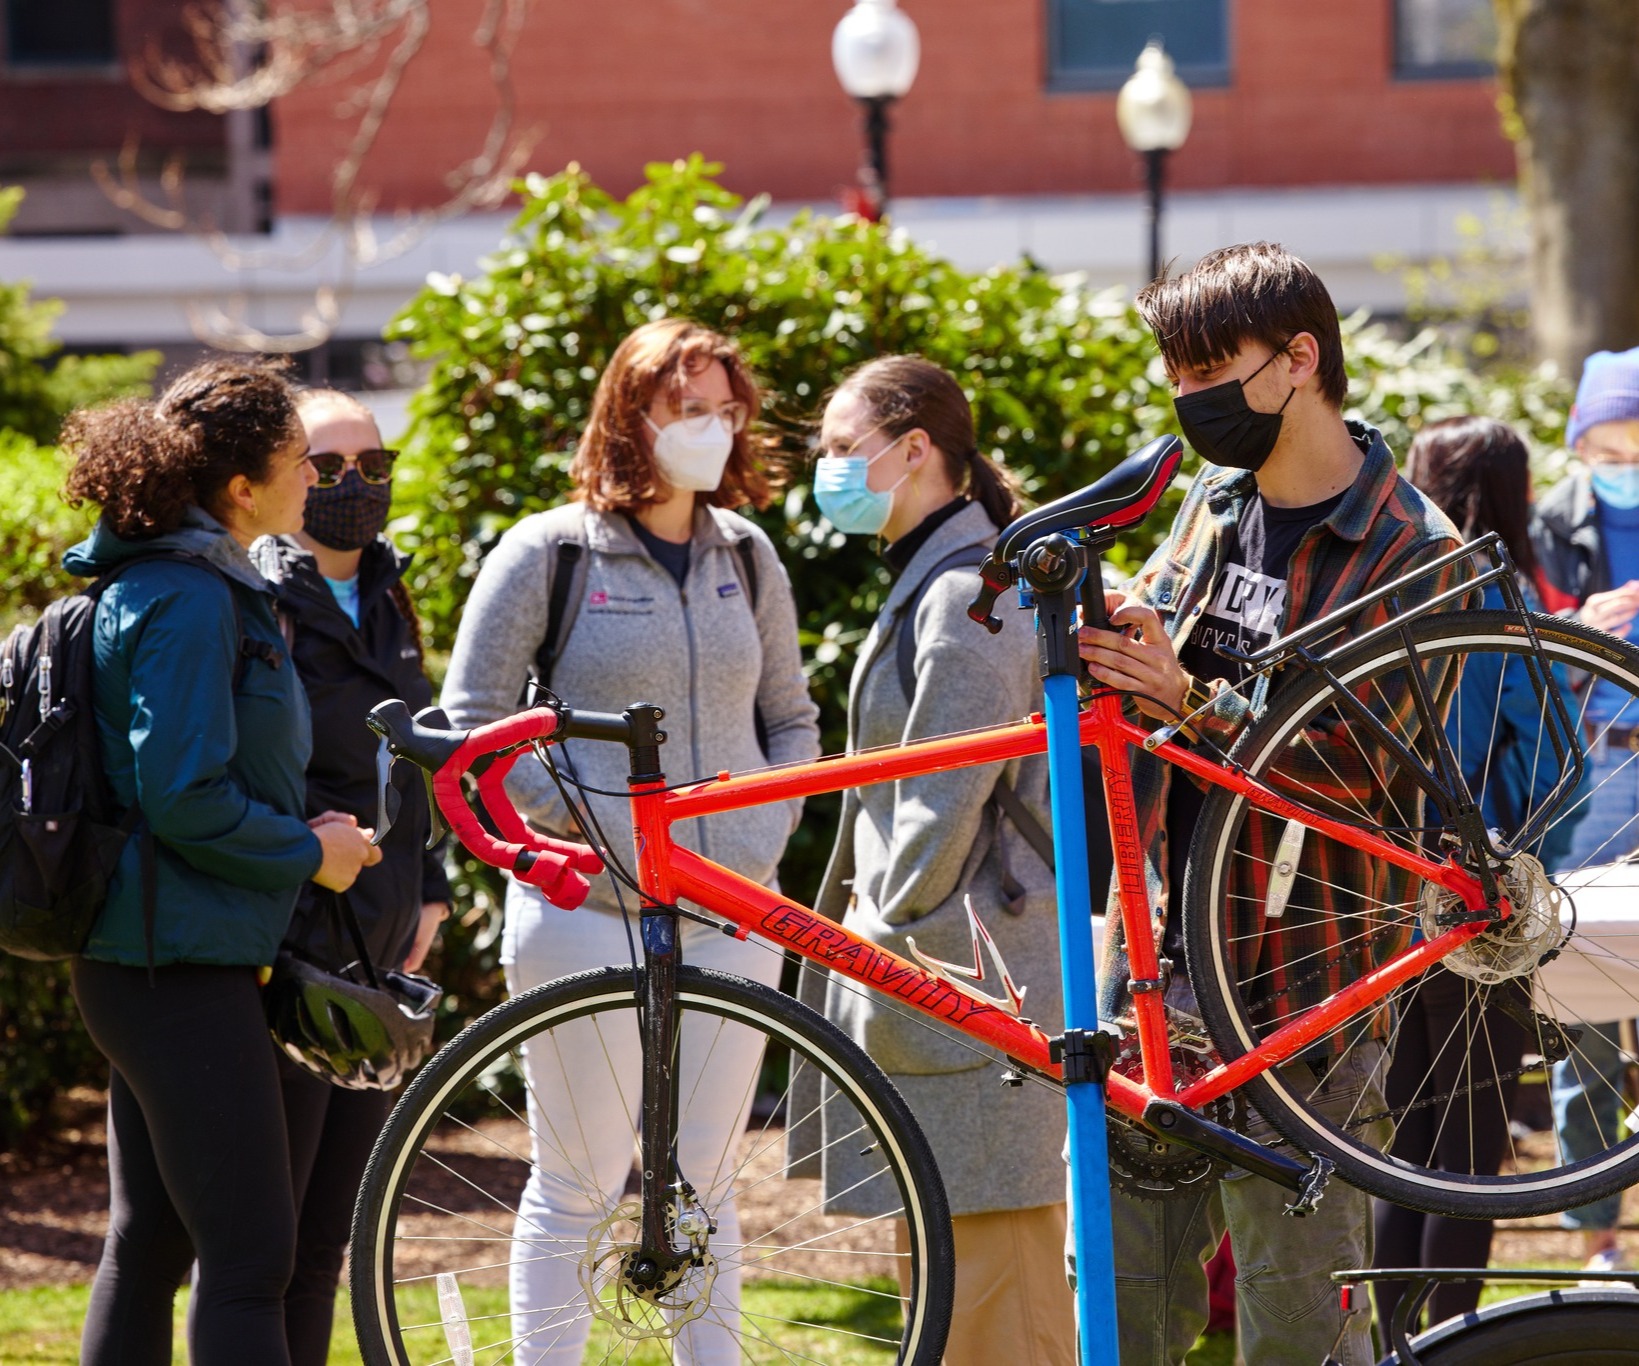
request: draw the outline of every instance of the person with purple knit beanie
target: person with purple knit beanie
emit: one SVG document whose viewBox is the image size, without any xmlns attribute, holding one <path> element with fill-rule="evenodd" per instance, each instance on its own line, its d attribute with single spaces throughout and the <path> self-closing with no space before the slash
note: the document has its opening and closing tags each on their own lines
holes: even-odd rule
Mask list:
<svg viewBox="0 0 1639 1366">
<path fill-rule="evenodd" d="M 1553 610 L 1572 611 L 1582 622 L 1632 641 L 1639 604 L 1639 346 L 1623 352 L 1598 351 L 1586 360 L 1567 428 L 1566 443 L 1578 459 L 1578 466 L 1538 502 L 1532 530 L 1546 604 Z M 1575 829 L 1572 847 L 1558 871 L 1623 860 L 1639 851 L 1639 716 L 1611 714 L 1626 699 L 1602 694 L 1597 686 L 1581 712 L 1589 740 L 1590 793 L 1587 813 Z M 1553 1066 L 1552 1089 L 1556 1134 L 1568 1157 L 1584 1158 L 1605 1150 L 1618 1139 L 1623 1108 L 1622 1078 L 1630 1059 L 1620 1047 L 1617 1024 L 1589 1025 L 1571 1057 Z M 1583 1232 L 1587 1270 L 1625 1270 L 1630 1264 L 1618 1242 L 1621 1193 L 1562 1214 L 1563 1226 Z"/>
</svg>

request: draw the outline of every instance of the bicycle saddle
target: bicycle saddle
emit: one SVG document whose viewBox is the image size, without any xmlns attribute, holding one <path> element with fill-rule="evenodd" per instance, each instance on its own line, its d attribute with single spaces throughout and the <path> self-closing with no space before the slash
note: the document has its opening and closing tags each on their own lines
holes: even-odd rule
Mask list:
<svg viewBox="0 0 1639 1366">
<path fill-rule="evenodd" d="M 1113 539 L 1113 533 L 1142 521 L 1154 507 L 1181 465 L 1183 446 L 1177 437 L 1168 435 L 1152 441 L 1093 484 L 1033 510 L 1014 520 L 1001 534 L 992 555 L 996 561 L 1007 562 L 1038 538 L 1074 528 L 1089 528 L 1095 540 Z"/>
</svg>

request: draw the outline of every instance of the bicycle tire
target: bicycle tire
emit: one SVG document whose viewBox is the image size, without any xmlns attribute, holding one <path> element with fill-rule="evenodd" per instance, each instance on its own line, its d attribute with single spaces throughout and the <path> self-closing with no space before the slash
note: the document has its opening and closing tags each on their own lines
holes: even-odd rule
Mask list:
<svg viewBox="0 0 1639 1366">
<path fill-rule="evenodd" d="M 1639 1179 L 1639 1140 L 1616 1138 L 1591 1156 L 1569 1159 L 1558 1140 L 1509 1136 L 1498 1174 L 1462 1168 L 1462 1158 L 1390 1156 L 1377 1145 L 1423 1124 L 1434 1136 L 1482 1133 L 1475 1125 L 1507 1125 L 1506 1098 L 1521 1069 L 1496 1056 L 1511 1037 L 1502 998 L 1524 992 L 1556 1018 L 1571 1024 L 1575 1009 L 1555 998 L 1535 955 L 1568 924 L 1565 908 L 1535 881 L 1533 894 L 1514 898 L 1539 914 L 1516 919 L 1522 934 L 1535 924 L 1542 941 L 1506 946 L 1497 956 L 1507 980 L 1483 982 L 1464 973 L 1486 973 L 1492 934 L 1398 989 L 1389 1015 L 1373 1000 L 1342 1021 L 1333 1042 L 1312 1045 L 1309 1058 L 1248 1080 L 1243 1094 L 1271 1128 L 1302 1151 L 1330 1157 L 1343 1178 L 1373 1195 L 1428 1212 L 1482 1218 L 1519 1217 L 1563 1210 L 1624 1188 Z M 1360 855 L 1309 829 L 1283 909 L 1266 897 L 1288 825 L 1226 789 L 1212 788 L 1203 806 L 1186 874 L 1184 931 L 1191 979 L 1208 1032 L 1225 1061 L 1241 1057 L 1312 1001 L 1317 973 L 1352 980 L 1385 960 L 1450 903 L 1429 885 L 1380 863 L 1363 867 Z M 1422 850 L 1440 846 L 1434 804 L 1403 799 L 1405 766 L 1362 726 L 1350 724 L 1325 681 L 1310 674 L 1277 689 L 1265 714 L 1240 738 L 1230 757 L 1254 776 L 1278 779 L 1288 755 L 1319 754 L 1312 736 L 1326 732 L 1330 813 Z M 1606 736 L 1639 724 L 1639 652 L 1624 642 L 1561 618 L 1533 614 L 1532 622 L 1558 678 L 1609 683 L 1613 720 L 1595 724 L 1586 708 L 1591 687 L 1566 694 L 1571 719 L 1585 737 Z M 1499 688 L 1530 649 L 1517 614 L 1475 611 L 1421 619 L 1406 626 L 1432 681 L 1448 668 L 1467 678 L 1495 665 Z M 1436 990 L 1461 986 L 1463 1003 L 1443 1043 L 1428 1042 L 1428 1066 L 1413 1088 L 1395 1081 L 1396 1101 L 1379 1104 L 1369 1091 L 1384 1089 L 1388 1051 L 1372 1061 L 1370 1074 L 1328 1093 L 1342 1047 L 1372 1039 L 1408 1052 L 1417 1041 L 1397 1037 L 1411 993 L 1437 978 Z M 1345 653 L 1332 665 L 1335 676 L 1381 715 L 1411 666 L 1407 647 L 1396 638 Z M 1545 840 L 1587 811 L 1588 794 L 1580 791 L 1555 816 Z M 1404 721 L 1396 735 L 1420 759 L 1432 751 L 1415 721 Z M 1373 816 L 1357 795 L 1367 761 L 1377 801 L 1394 809 Z M 1450 715 L 1457 724 L 1487 718 L 1458 692 Z M 1625 955 L 1577 962 L 1605 973 L 1639 964 Z M 1524 1048 L 1546 1056 L 1549 1031 L 1537 1018 Z M 1458 1080 L 1434 1080 L 1445 1057 L 1468 1059 Z M 1544 740 L 1531 755 L 1532 765 L 1559 763 Z M 1494 777 L 1488 764 L 1473 785 L 1482 800 Z M 1592 952 L 1574 936 L 1562 949 L 1565 956 Z M 1287 793 L 1320 804 L 1318 783 L 1301 792 Z M 1527 864 L 1517 857 L 1508 866 L 1526 884 Z M 1528 807 L 1501 834 L 1523 827 Z M 1375 879 L 1383 898 L 1360 894 Z M 1639 1015 L 1638 990 L 1626 1015 Z"/>
<path fill-rule="evenodd" d="M 1411 1340 L 1410 1346 L 1420 1366 L 1635 1366 L 1639 1361 L 1639 1294 L 1630 1288 L 1569 1288 L 1491 1304 L 1471 1316 L 1436 1325 Z M 1379 1366 L 1402 1366 L 1399 1353 L 1390 1353 Z"/>
<path fill-rule="evenodd" d="M 781 1098 L 791 1097 L 804 1067 L 814 1067 L 824 1082 L 823 1104 L 849 1150 L 873 1155 L 873 1181 L 885 1182 L 908 1229 L 909 1251 L 891 1255 L 852 1249 L 862 1234 L 890 1227 L 880 1216 L 851 1223 L 826 1212 L 819 1194 L 764 1233 L 746 1229 L 738 1243 L 709 1242 L 708 1271 L 688 1272 L 664 1310 L 616 1294 L 626 1224 L 622 1193 L 582 1192 L 595 1211 L 575 1239 L 549 1242 L 541 1225 L 519 1238 L 511 1217 L 527 1173 L 556 1135 L 531 1134 L 520 1110 L 495 1088 L 497 1072 L 525 1044 L 549 1050 L 635 1030 L 641 973 L 618 966 L 566 977 L 526 992 L 479 1017 L 425 1066 L 395 1108 L 372 1153 L 354 1212 L 350 1286 L 362 1357 L 371 1366 L 419 1366 L 454 1356 L 445 1310 L 430 1299 L 444 1272 L 459 1302 L 452 1331 L 469 1333 L 477 1361 L 533 1362 L 572 1318 L 587 1317 L 594 1329 L 585 1360 L 672 1361 L 676 1325 L 692 1312 L 732 1333 L 745 1361 L 896 1361 L 932 1366 L 942 1355 L 952 1305 L 954 1255 L 947 1203 L 930 1148 L 898 1091 L 862 1050 L 819 1014 L 771 988 L 720 973 L 683 966 L 677 981 L 681 1050 L 695 1040 L 708 1051 L 742 1028 L 788 1051 L 789 1077 Z M 564 1261 L 578 1266 L 580 1300 L 550 1321 L 513 1322 L 505 1285 L 509 1261 L 523 1254 Z M 766 1121 L 697 1194 L 715 1237 L 732 1187 L 744 1188 L 746 1165 L 778 1168 L 777 1132 Z M 579 1101 L 599 1102 L 596 1051 L 572 1048 L 560 1075 Z M 721 1307 L 721 1274 L 745 1269 L 746 1299 L 765 1296 L 735 1313 Z M 897 1265 L 910 1288 L 907 1298 L 889 1277 L 852 1274 Z M 679 1128 L 696 1097 L 679 1096 Z M 479 1208 L 465 1222 L 459 1199 Z M 828 1268 L 845 1262 L 850 1280 Z"/>
</svg>

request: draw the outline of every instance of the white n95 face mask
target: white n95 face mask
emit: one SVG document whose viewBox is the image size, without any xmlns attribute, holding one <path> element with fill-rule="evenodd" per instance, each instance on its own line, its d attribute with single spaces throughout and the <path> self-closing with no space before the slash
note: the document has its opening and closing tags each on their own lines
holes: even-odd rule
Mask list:
<svg viewBox="0 0 1639 1366">
<path fill-rule="evenodd" d="M 654 454 L 661 473 L 673 488 L 695 491 L 713 491 L 719 486 L 726 463 L 732 451 L 733 432 L 729 423 L 714 413 L 697 417 L 679 419 L 662 428 L 645 416 L 654 434 Z"/>
</svg>

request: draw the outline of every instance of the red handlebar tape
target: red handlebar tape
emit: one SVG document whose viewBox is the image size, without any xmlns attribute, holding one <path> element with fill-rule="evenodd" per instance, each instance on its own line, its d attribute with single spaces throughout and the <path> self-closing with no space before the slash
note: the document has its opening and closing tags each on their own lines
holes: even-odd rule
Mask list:
<svg viewBox="0 0 1639 1366">
<path fill-rule="evenodd" d="M 485 863 L 513 872 L 519 880 L 539 888 L 551 903 L 569 910 L 581 905 L 590 889 L 586 874 L 601 873 L 604 864 L 588 846 L 556 840 L 530 830 L 500 789 L 522 749 L 500 756 L 478 780 L 479 795 L 488 814 L 507 838 L 501 841 L 488 832 L 468 805 L 461 788 L 461 776 L 481 757 L 552 736 L 559 726 L 559 716 L 551 708 L 536 708 L 472 730 L 433 778 L 433 790 L 440 809 L 463 844 Z"/>
</svg>

